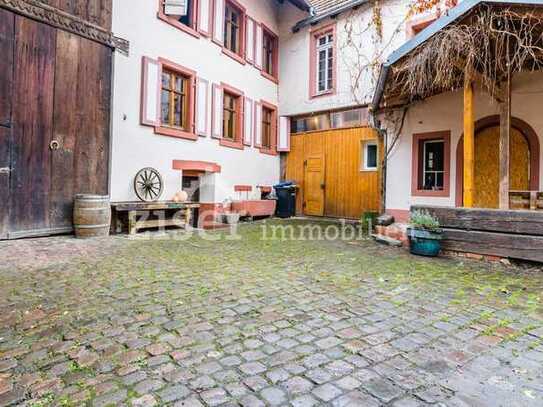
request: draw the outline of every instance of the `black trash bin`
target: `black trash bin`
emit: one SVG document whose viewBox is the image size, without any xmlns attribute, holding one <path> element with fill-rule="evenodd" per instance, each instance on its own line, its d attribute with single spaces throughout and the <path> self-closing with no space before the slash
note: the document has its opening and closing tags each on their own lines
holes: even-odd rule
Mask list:
<svg viewBox="0 0 543 407">
<path fill-rule="evenodd" d="M 277 201 L 276 216 L 280 218 L 289 218 L 295 216 L 296 206 L 296 192 L 297 186 L 293 182 L 287 181 L 289 182 L 283 182 L 274 186 L 275 192 L 277 197 Z"/>
</svg>

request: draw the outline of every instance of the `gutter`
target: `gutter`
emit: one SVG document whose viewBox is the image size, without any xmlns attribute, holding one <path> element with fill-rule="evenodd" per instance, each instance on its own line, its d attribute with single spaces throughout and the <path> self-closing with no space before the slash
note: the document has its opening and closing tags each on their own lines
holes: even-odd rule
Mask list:
<svg viewBox="0 0 543 407">
<path fill-rule="evenodd" d="M 310 25 L 314 25 L 327 18 L 333 18 L 339 14 L 351 9 L 367 3 L 370 1 L 368 0 L 352 0 L 338 7 L 330 9 L 323 13 L 319 14 L 313 15 L 298 22 L 292 29 L 293 32 L 298 32 L 303 28 Z"/>
<path fill-rule="evenodd" d="M 304 11 L 309 12 L 311 12 L 312 8 L 312 7 L 308 1 L 309 0 L 288 0 L 297 7 Z"/>
</svg>

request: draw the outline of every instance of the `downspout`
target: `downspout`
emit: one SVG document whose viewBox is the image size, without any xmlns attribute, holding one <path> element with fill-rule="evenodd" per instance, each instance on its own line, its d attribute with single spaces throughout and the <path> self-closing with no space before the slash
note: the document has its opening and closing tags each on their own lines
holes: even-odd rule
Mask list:
<svg viewBox="0 0 543 407">
<path fill-rule="evenodd" d="M 370 124 L 378 133 L 378 137 L 383 137 L 383 152 L 381 166 L 381 182 L 380 189 L 381 193 L 380 206 L 380 213 L 384 215 L 386 208 L 386 189 L 387 175 L 388 137 L 387 130 L 381 127 L 381 122 L 377 119 L 377 115 L 382 97 L 387 76 L 388 76 L 389 66 L 383 63 L 378 79 L 376 88 L 372 102 L 369 107 L 368 111 L 369 111 Z"/>
</svg>

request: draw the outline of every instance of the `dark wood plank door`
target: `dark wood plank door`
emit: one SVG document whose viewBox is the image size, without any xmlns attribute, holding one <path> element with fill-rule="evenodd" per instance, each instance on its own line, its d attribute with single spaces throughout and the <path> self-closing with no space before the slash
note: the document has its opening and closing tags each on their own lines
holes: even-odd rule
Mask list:
<svg viewBox="0 0 543 407">
<path fill-rule="evenodd" d="M 111 50 L 99 44 L 66 32 L 59 31 L 57 37 L 57 52 L 53 140 L 58 143 L 58 148 L 52 152 L 51 192 L 50 197 L 50 221 L 53 228 L 71 228 L 74 195 L 84 193 L 106 195 L 108 190 L 109 132 L 110 84 L 111 68 Z M 65 106 L 71 107 L 68 111 Z"/>
<path fill-rule="evenodd" d="M 17 15 L 15 22 L 15 42 L 12 129 L 11 164 L 10 224 L 10 238 L 28 235 L 36 235 L 50 228 L 49 213 L 49 200 L 51 169 L 51 152 L 49 146 L 53 128 L 53 109 L 56 39 L 56 30 L 51 27 Z"/>
<path fill-rule="evenodd" d="M 10 159 L 11 137 L 11 123 L 12 101 L 13 78 L 14 34 L 15 15 L 12 13 L 0 8 L 0 119 L 0 194 L 1 198 L 0 209 L 0 239 L 6 238 L 8 232 L 10 181 L 11 166 Z"/>
</svg>

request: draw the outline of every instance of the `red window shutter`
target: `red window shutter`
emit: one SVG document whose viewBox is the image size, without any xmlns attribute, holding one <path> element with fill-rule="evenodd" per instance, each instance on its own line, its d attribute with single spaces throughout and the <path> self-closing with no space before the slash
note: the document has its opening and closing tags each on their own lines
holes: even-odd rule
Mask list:
<svg viewBox="0 0 543 407">
<path fill-rule="evenodd" d="M 262 104 L 257 102 L 256 104 L 255 102 L 255 119 L 254 117 L 255 123 L 255 147 L 259 148 L 262 147 Z"/>
<path fill-rule="evenodd" d="M 205 36 L 209 37 L 212 31 L 212 25 L 213 1 L 211 0 L 199 0 L 198 5 L 198 31 Z"/>
<path fill-rule="evenodd" d="M 195 121 L 196 133 L 200 136 L 205 137 L 209 135 L 208 116 L 209 118 L 209 82 L 206 80 L 201 78 L 197 78 L 196 84 L 195 99 L 196 97 L 195 106 Z"/>
<path fill-rule="evenodd" d="M 251 18 L 247 16 L 246 25 L 246 60 L 252 65 L 255 61 L 255 44 L 256 26 L 255 21 Z"/>
<path fill-rule="evenodd" d="M 279 129 L 278 134 L 277 151 L 286 152 L 290 151 L 290 118 L 283 116 L 279 117 Z"/>
<path fill-rule="evenodd" d="M 149 126 L 160 126 L 160 94 L 161 72 L 161 64 L 156 60 L 143 56 L 142 63 L 141 115 L 141 124 Z"/>
<path fill-rule="evenodd" d="M 255 65 L 258 69 L 262 69 L 263 63 L 263 29 L 262 25 L 257 23 L 256 27 L 255 40 Z"/>
<path fill-rule="evenodd" d="M 214 0 L 214 4 L 213 35 L 213 41 L 222 46 L 224 42 L 224 31 L 225 9 L 225 0 Z"/>
<path fill-rule="evenodd" d="M 244 112 L 245 110 L 244 124 L 245 128 L 244 133 L 244 144 L 251 147 L 254 133 L 254 103 L 252 99 L 245 97 L 244 99 L 245 107 Z"/>
<path fill-rule="evenodd" d="M 212 120 L 212 137 L 217 138 L 222 138 L 223 134 L 223 90 L 221 86 L 217 84 L 213 84 L 213 97 Z"/>
</svg>

